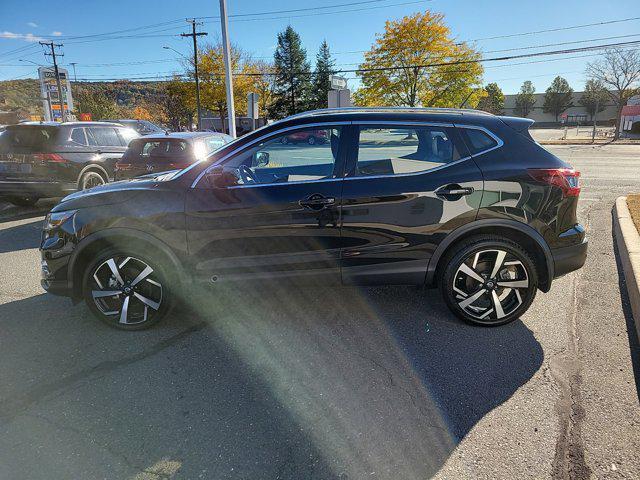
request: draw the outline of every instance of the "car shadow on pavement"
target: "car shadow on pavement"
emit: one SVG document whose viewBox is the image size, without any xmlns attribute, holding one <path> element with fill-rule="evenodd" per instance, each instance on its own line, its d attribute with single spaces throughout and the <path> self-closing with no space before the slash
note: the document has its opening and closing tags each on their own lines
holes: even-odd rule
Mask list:
<svg viewBox="0 0 640 480">
<path fill-rule="evenodd" d="M 451 316 L 436 292 L 407 287 L 312 289 L 278 288 L 225 292 L 223 287 L 207 295 L 192 295 L 189 310 L 176 311 L 157 328 L 141 332 L 119 332 L 94 321 L 85 306 L 71 307 L 68 300 L 41 295 L 0 305 L 0 340 L 5 346 L 0 352 L 0 477 L 57 478 L 143 478 L 142 473 L 179 478 L 341 478 L 423 479 L 434 475 L 452 454 L 457 444 L 485 415 L 511 397 L 542 366 L 543 350 L 529 329 L 519 320 L 503 327 L 487 329 L 466 325 Z"/>
<path fill-rule="evenodd" d="M 39 219 L 29 222 L 19 223 L 14 226 L 6 228 L 0 230 L 0 253 L 5 253 L 28 249 L 39 248 L 40 241 L 40 237 L 42 230 L 43 221 Z"/>
</svg>

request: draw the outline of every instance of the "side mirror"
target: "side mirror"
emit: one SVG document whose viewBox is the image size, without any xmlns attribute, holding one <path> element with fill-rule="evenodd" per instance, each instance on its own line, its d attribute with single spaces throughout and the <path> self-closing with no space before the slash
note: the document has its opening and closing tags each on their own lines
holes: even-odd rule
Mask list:
<svg viewBox="0 0 640 480">
<path fill-rule="evenodd" d="M 223 167 L 215 167 L 206 174 L 205 177 L 208 184 L 211 188 L 224 188 L 232 186 L 238 185 L 238 176 Z"/>
<path fill-rule="evenodd" d="M 269 152 L 259 151 L 254 154 L 253 162 L 252 163 L 252 167 L 264 167 L 268 165 L 269 163 Z"/>
</svg>

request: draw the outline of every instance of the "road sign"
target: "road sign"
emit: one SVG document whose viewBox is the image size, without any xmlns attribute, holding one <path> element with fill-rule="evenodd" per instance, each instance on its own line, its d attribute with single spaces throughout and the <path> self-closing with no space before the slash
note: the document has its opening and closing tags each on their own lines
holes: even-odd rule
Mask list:
<svg viewBox="0 0 640 480">
<path fill-rule="evenodd" d="M 334 90 L 341 90 L 346 89 L 347 83 L 347 82 L 346 78 L 335 75 L 330 75 L 330 80 L 331 88 Z"/>
</svg>

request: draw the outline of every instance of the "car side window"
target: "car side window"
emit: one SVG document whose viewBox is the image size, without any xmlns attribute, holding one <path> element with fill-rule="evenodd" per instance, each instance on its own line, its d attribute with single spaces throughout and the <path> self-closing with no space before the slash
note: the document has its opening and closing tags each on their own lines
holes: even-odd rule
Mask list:
<svg viewBox="0 0 640 480">
<path fill-rule="evenodd" d="M 499 144 L 497 141 L 483 130 L 467 128 L 460 128 L 461 131 L 469 149 L 472 155 L 477 154 L 495 147 Z"/>
<path fill-rule="evenodd" d="M 412 127 L 369 126 L 360 128 L 359 136 L 357 161 L 355 170 L 351 176 L 359 176 L 398 175 L 425 172 L 460 159 L 460 155 L 451 137 L 451 129 L 444 127 Z"/>
<path fill-rule="evenodd" d="M 117 131 L 120 138 L 120 146 L 128 146 L 130 142 L 134 139 L 139 137 L 139 135 L 134 129 L 128 128 L 118 128 Z"/>
<path fill-rule="evenodd" d="M 93 139 L 93 145 L 102 146 L 122 146 L 119 138 L 115 128 L 111 127 L 91 127 L 87 129 L 91 135 Z"/>
<path fill-rule="evenodd" d="M 341 127 L 316 128 L 296 130 L 272 137 L 234 158 L 225 166 L 236 168 L 237 185 L 249 184 L 284 183 L 288 182 L 311 181 L 333 178 L 335 165 L 338 155 L 338 149 Z"/>
<path fill-rule="evenodd" d="M 73 128 L 71 132 L 71 136 L 70 137 L 73 142 L 79 145 L 87 145 L 87 140 L 85 135 L 84 128 Z"/>
</svg>

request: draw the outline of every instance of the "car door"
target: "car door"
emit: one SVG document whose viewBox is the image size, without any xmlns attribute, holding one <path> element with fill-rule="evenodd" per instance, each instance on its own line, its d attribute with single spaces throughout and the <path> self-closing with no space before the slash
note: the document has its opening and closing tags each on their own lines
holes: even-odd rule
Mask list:
<svg viewBox="0 0 640 480">
<path fill-rule="evenodd" d="M 110 126 L 92 126 L 85 129 L 90 146 L 95 149 L 91 163 L 100 163 L 106 170 L 111 179 L 113 176 L 113 168 L 117 160 L 120 159 L 126 150 L 126 140 L 119 135 L 117 128 Z"/>
<path fill-rule="evenodd" d="M 213 168 L 189 191 L 186 203 L 188 246 L 196 275 L 200 280 L 211 281 L 295 278 L 304 283 L 327 282 L 340 282 L 340 206 L 343 165 L 343 124 L 330 124 L 313 129 L 323 128 L 331 140 L 322 144 L 293 144 L 282 141 L 289 133 L 309 130 L 304 128 L 273 133 L 249 143 L 242 151 L 232 155 Z"/>
<path fill-rule="evenodd" d="M 423 284 L 429 259 L 441 239 L 451 230 L 475 219 L 483 188 L 481 172 L 471 158 L 453 125 L 381 122 L 373 123 L 363 122 L 357 125 L 357 148 L 353 149 L 347 164 L 343 189 L 342 228 L 342 275 L 344 284 Z"/>
</svg>

